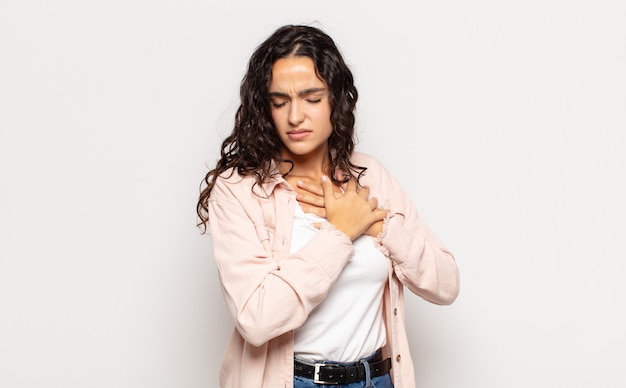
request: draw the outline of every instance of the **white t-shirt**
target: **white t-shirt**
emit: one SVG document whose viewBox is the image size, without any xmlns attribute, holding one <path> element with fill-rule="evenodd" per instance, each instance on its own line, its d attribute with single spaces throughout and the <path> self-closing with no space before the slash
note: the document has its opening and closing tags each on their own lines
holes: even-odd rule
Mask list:
<svg viewBox="0 0 626 388">
<path fill-rule="evenodd" d="M 388 260 L 375 245 L 372 237 L 363 235 L 353 241 L 355 254 L 345 267 L 324 301 L 311 312 L 306 322 L 295 331 L 294 353 L 296 358 L 313 361 L 322 361 L 353 362 L 370 355 L 385 344 L 386 333 L 382 312 L 382 302 L 384 287 L 388 279 Z M 310 224 L 326 220 L 311 214 L 305 214 L 300 206 L 296 207 L 290 252 L 295 252 L 310 240 L 319 231 Z"/>
</svg>

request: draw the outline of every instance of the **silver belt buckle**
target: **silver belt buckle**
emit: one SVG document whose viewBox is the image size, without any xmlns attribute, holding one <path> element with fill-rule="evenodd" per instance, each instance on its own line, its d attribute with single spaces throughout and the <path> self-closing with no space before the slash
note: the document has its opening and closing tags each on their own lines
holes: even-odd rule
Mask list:
<svg viewBox="0 0 626 388">
<path fill-rule="evenodd" d="M 319 377 L 321 367 L 330 366 L 339 366 L 338 364 L 328 363 L 315 363 L 314 366 L 314 371 L 313 382 L 317 384 L 324 385 L 338 384 L 336 383 L 338 382 L 334 381 L 328 382 L 324 381 L 320 381 L 320 375 Z"/>
</svg>

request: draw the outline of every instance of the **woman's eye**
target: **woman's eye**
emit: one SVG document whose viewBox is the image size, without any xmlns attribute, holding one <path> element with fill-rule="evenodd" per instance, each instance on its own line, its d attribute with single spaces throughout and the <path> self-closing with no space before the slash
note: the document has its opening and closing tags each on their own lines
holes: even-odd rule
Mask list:
<svg viewBox="0 0 626 388">
<path fill-rule="evenodd" d="M 285 105 L 287 103 L 283 102 L 271 102 L 271 106 L 274 108 L 279 108 Z"/>
<path fill-rule="evenodd" d="M 307 102 L 316 104 L 317 103 L 321 102 L 321 99 L 307 99 Z"/>
</svg>

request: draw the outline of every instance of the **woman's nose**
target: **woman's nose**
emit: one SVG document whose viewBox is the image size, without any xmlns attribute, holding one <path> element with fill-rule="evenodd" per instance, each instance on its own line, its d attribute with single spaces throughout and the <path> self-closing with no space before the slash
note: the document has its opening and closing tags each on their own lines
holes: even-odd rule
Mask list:
<svg viewBox="0 0 626 388">
<path fill-rule="evenodd" d="M 302 108 L 298 102 L 294 102 L 290 104 L 289 119 L 290 124 L 295 126 L 303 122 L 304 120 L 304 113 L 302 109 Z"/>
</svg>

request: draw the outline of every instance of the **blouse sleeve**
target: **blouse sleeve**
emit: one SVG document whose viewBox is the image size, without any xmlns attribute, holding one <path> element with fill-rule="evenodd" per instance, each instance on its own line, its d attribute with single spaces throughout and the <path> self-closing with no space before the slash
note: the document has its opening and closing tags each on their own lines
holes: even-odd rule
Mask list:
<svg viewBox="0 0 626 388">
<path fill-rule="evenodd" d="M 209 220 L 215 258 L 225 300 L 238 330 L 247 342 L 255 346 L 259 346 L 276 337 L 302 325 L 310 313 L 325 297 L 353 253 L 352 243 L 348 237 L 328 224 L 324 224 L 319 233 L 299 250 L 291 255 L 281 258 L 275 257 L 270 242 L 268 226 L 264 224 L 261 208 L 247 185 L 226 183 L 219 178 L 212 190 L 209 206 Z"/>
<path fill-rule="evenodd" d="M 382 185 L 381 193 L 387 193 L 381 207 L 391 210 L 384 224 L 383 230 L 377 239 L 382 249 L 391 259 L 396 276 L 409 290 L 430 302 L 443 305 L 452 303 L 459 294 L 459 274 L 455 259 L 450 251 L 442 244 L 428 227 L 423 218 L 417 211 L 408 195 L 400 186 L 396 179 L 381 166 L 377 166 L 374 170 L 380 170 L 377 181 Z"/>
</svg>

